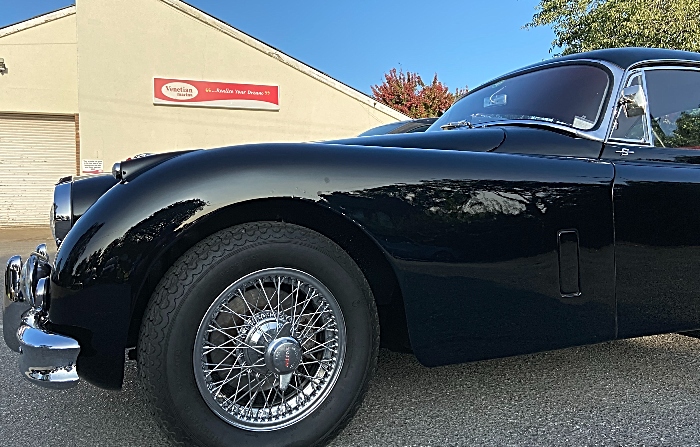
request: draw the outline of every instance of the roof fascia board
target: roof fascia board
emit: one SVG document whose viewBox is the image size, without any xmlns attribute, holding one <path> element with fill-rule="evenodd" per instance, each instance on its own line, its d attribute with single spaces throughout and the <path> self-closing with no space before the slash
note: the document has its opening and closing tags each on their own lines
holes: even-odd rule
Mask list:
<svg viewBox="0 0 700 447">
<path fill-rule="evenodd" d="M 407 120 L 411 118 L 381 103 L 359 91 L 305 64 L 282 52 L 250 36 L 226 23 L 211 16 L 184 2 L 177 0 L 159 0 L 162 2 L 221 32 L 240 41 L 277 60 L 325 84 L 351 97 L 356 100 L 380 111 L 398 120 Z"/>
<path fill-rule="evenodd" d="M 68 7 L 64 8 L 45 14 L 20 22 L 0 28 L 0 38 L 28 29 L 53 21 L 72 15 L 76 13 L 76 6 L 73 5 Z"/>
</svg>

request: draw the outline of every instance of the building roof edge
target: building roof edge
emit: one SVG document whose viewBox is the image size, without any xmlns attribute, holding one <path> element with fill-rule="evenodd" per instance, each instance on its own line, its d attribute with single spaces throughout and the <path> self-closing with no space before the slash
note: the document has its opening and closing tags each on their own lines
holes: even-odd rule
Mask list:
<svg viewBox="0 0 700 447">
<path fill-rule="evenodd" d="M 180 0 L 158 0 L 164 3 L 219 31 L 244 43 L 281 62 L 359 101 L 398 120 L 407 120 L 409 117 L 381 103 L 367 95 L 298 60 L 267 44 L 235 28 L 227 23 L 204 12 Z"/>
<path fill-rule="evenodd" d="M 76 13 L 76 6 L 72 5 L 61 9 L 44 14 L 13 24 L 0 28 L 0 38 L 31 28 L 47 23 L 72 15 Z"/>
</svg>

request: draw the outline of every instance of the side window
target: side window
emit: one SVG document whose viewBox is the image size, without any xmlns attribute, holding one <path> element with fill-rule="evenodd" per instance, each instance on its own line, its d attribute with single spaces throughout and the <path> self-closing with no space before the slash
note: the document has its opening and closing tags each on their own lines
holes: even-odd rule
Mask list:
<svg viewBox="0 0 700 447">
<path fill-rule="evenodd" d="M 627 117 L 624 111 L 620 111 L 617 119 L 616 126 L 611 136 L 612 139 L 643 143 L 648 142 L 647 120 L 645 116 Z M 637 85 L 642 85 L 642 73 L 637 73 L 631 77 L 625 87 Z"/>
<path fill-rule="evenodd" d="M 675 148 L 700 149 L 700 71 L 679 69 L 675 70 L 661 69 L 650 69 L 645 73 L 651 123 L 654 145 L 660 147 Z"/>
</svg>

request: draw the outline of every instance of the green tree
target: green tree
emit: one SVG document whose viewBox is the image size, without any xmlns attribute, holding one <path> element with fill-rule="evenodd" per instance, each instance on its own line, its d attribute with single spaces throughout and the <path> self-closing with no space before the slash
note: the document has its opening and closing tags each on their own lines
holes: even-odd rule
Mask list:
<svg viewBox="0 0 700 447">
<path fill-rule="evenodd" d="M 532 21 L 524 27 L 548 26 L 552 27 L 556 37 L 550 50 L 561 49 L 560 55 L 564 55 L 605 48 L 638 46 L 676 49 L 700 52 L 700 0 L 541 0 Z"/>
<path fill-rule="evenodd" d="M 676 127 L 671 134 L 667 136 L 662 132 L 660 136 L 657 130 L 657 138 L 661 136 L 663 144 L 667 147 L 686 148 L 700 148 L 700 113 L 696 111 L 689 112 L 683 111 L 675 123 Z"/>
</svg>

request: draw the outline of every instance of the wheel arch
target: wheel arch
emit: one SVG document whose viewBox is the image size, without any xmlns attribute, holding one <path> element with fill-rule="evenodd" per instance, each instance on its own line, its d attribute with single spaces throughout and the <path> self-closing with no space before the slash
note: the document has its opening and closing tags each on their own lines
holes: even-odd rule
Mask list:
<svg viewBox="0 0 700 447">
<path fill-rule="evenodd" d="M 191 226 L 163 251 L 150 266 L 134 298 L 128 335 L 127 346 L 135 346 L 143 316 L 151 296 L 159 281 L 176 260 L 199 241 L 216 232 L 232 226 L 255 221 L 278 221 L 302 226 L 324 235 L 340 246 L 357 264 L 369 283 L 377 305 L 382 333 L 382 346 L 402 351 L 411 351 L 403 301 L 398 279 L 387 256 L 374 239 L 370 236 L 356 223 L 329 208 L 309 200 L 289 198 L 269 198 L 248 201 L 227 206 L 213 212 Z"/>
</svg>

